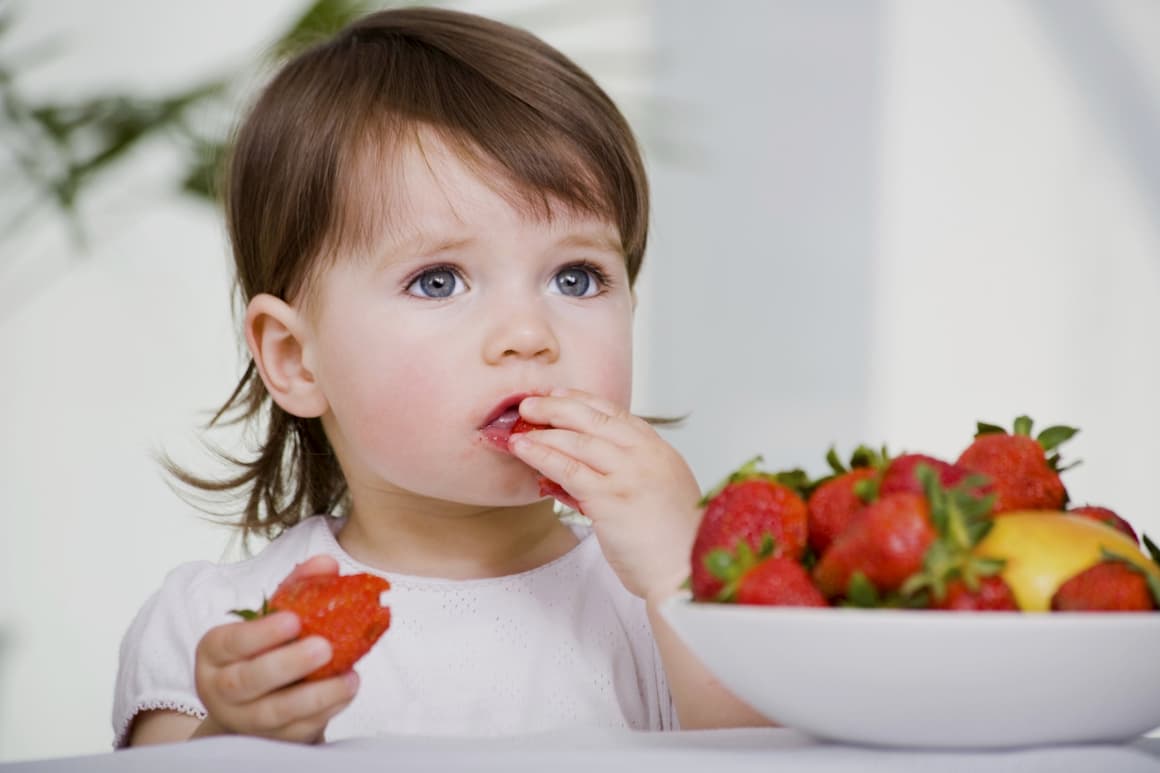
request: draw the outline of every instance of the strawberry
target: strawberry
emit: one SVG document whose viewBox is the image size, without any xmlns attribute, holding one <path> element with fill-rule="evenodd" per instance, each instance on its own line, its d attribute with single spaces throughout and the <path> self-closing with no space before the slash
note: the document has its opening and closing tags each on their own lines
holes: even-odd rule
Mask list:
<svg viewBox="0 0 1160 773">
<path fill-rule="evenodd" d="M 754 551 L 760 550 L 763 539 L 768 535 L 775 541 L 774 554 L 800 560 L 806 547 L 808 518 L 806 504 L 796 489 L 784 482 L 798 473 L 776 475 L 757 471 L 757 465 L 762 457 L 756 457 L 731 474 L 717 488 L 705 495 L 701 502 L 704 511 L 691 553 L 692 591 L 696 600 L 713 600 L 721 591 L 724 585 L 708 568 L 706 560 L 711 551 L 718 549 L 734 550 L 742 540 Z"/>
<path fill-rule="evenodd" d="M 912 453 L 896 457 L 890 461 L 883 473 L 878 491 L 879 495 L 883 495 L 900 492 L 906 492 L 924 494 L 923 485 L 915 473 L 918 466 L 924 464 L 936 471 L 940 485 L 946 488 L 953 488 L 973 473 L 965 468 L 927 455 Z M 981 495 L 988 493 L 990 487 L 979 479 L 978 492 Z"/>
<path fill-rule="evenodd" d="M 1138 543 L 1139 539 L 1135 531 L 1129 523 L 1113 511 L 1104 507 L 1087 505 L 1081 507 L 1069 509 L 1070 514 L 1079 515 L 1095 519 L 1100 521 L 1124 533 Z"/>
<path fill-rule="evenodd" d="M 811 549 L 818 555 L 823 554 L 833 541 L 849 524 L 853 518 L 867 504 L 858 492 L 868 490 L 866 484 L 873 485 L 879 472 L 871 468 L 861 467 L 833 477 L 818 486 L 808 500 L 808 538 Z"/>
<path fill-rule="evenodd" d="M 825 458 L 833 471 L 833 475 L 811 484 L 812 491 L 807 499 L 808 515 L 808 542 L 814 553 L 820 555 L 847 525 L 855 514 L 877 495 L 877 480 L 884 455 L 860 445 L 852 455 L 849 468 L 844 466 L 832 447 Z"/>
<path fill-rule="evenodd" d="M 974 442 L 960 455 L 956 464 L 969 470 L 990 477 L 995 495 L 994 514 L 1023 510 L 1060 510 L 1067 504 L 1068 496 L 1059 474 L 1068 467 L 1061 468 L 1055 449 L 1079 431 L 1071 427 L 1053 426 L 1031 438 L 1032 420 L 1025 416 L 1016 418 L 1013 435 L 999 427 L 979 422 Z"/>
<path fill-rule="evenodd" d="M 1103 560 L 1062 583 L 1051 599 L 1051 611 L 1111 612 L 1116 611 L 1150 611 L 1156 609 L 1160 599 L 1156 594 L 1157 589 L 1151 588 L 1146 574 L 1123 560 Z"/>
<path fill-rule="evenodd" d="M 980 578 L 976 589 L 972 590 L 962 578 L 956 578 L 946 585 L 945 596 L 939 601 L 932 601 L 930 608 L 934 609 L 954 611 L 1020 611 L 1010 587 L 999 575 L 995 574 Z"/>
<path fill-rule="evenodd" d="M 755 553 L 744 539 L 740 540 L 735 551 L 731 553 L 723 549 L 714 549 L 707 557 L 707 564 L 713 575 L 723 583 L 723 588 L 715 600 L 743 604 L 781 606 L 807 606 L 822 607 L 829 606 L 801 564 L 789 557 L 774 555 L 774 540 L 768 533 L 763 539 L 761 548 Z"/>
<path fill-rule="evenodd" d="M 924 555 L 936 536 L 927 500 L 919 494 L 903 492 L 881 497 L 858 513 L 848 527 L 835 538 L 813 569 L 813 579 L 825 596 L 830 599 L 847 596 L 853 579 L 869 583 L 877 593 L 887 593 L 896 590 L 912 575 L 922 568 Z"/>
<path fill-rule="evenodd" d="M 539 495 L 546 497 L 551 497 L 559 501 L 568 507 L 582 514 L 583 511 L 579 503 L 556 482 L 544 476 L 539 476 L 537 480 L 539 487 Z M 511 430 L 511 436 L 534 430 L 550 429 L 548 425 L 535 424 L 527 421 L 521 417 L 516 421 Z"/>
<path fill-rule="evenodd" d="M 349 671 L 371 648 L 390 626 L 390 609 L 380 605 L 380 594 L 391 587 L 385 578 L 367 573 L 343 575 L 310 575 L 283 582 L 268 601 L 264 601 L 261 610 L 232 610 L 233 614 L 249 620 L 279 611 L 288 611 L 297 615 L 301 624 L 299 639 L 313 635 L 321 635 L 331 643 L 332 659 L 305 677 L 307 681 L 320 680 Z"/>
</svg>

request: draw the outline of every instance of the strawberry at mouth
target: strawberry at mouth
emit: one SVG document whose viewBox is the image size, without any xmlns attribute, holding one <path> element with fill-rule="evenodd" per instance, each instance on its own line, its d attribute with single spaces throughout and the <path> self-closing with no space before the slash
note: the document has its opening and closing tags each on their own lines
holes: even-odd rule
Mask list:
<svg viewBox="0 0 1160 773">
<path fill-rule="evenodd" d="M 502 451 L 509 452 L 509 441 L 514 427 L 520 418 L 519 405 L 521 401 L 532 393 L 524 393 L 507 398 L 494 408 L 480 427 L 479 432 L 486 442 Z"/>
</svg>

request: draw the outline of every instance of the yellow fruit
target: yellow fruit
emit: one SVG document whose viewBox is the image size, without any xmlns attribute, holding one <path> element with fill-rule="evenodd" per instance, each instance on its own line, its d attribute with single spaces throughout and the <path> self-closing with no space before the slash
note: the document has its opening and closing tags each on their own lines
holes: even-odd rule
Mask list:
<svg viewBox="0 0 1160 773">
<path fill-rule="evenodd" d="M 1123 557 L 1160 579 L 1160 568 L 1142 552 L 1131 538 L 1109 526 L 1090 518 L 1049 511 L 1035 511 L 1003 514 L 994 518 L 993 527 L 975 549 L 976 555 L 1005 559 L 1006 563 L 1001 575 L 1011 588 L 1021 609 L 1026 612 L 1049 611 L 1052 596 L 1065 581 L 1102 560 L 1101 547 Z"/>
</svg>

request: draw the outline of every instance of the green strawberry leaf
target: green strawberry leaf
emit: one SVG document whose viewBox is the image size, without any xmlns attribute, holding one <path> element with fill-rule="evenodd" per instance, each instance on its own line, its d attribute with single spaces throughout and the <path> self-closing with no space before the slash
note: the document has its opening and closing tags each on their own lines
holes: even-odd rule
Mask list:
<svg viewBox="0 0 1160 773">
<path fill-rule="evenodd" d="M 976 437 L 989 434 L 1007 434 L 1006 429 L 1000 426 L 983 422 L 977 422 L 976 424 L 977 430 L 975 436 Z"/>
<path fill-rule="evenodd" d="M 856 482 L 853 487 L 853 492 L 863 503 L 868 504 L 876 500 L 879 495 L 880 479 L 877 477 L 865 479 Z"/>
<path fill-rule="evenodd" d="M 1028 416 L 1024 415 L 1016 418 L 1014 424 L 1014 435 L 1030 436 L 1033 424 L 1032 420 Z"/>
<path fill-rule="evenodd" d="M 881 601 L 880 595 L 873 583 L 861 571 L 854 571 L 850 577 L 848 583 L 846 597 L 848 603 L 853 606 L 866 608 L 880 607 Z"/>
<path fill-rule="evenodd" d="M 848 471 L 840 459 L 837 452 L 836 447 L 832 445 L 829 449 L 825 457 L 826 462 L 836 475 L 840 475 Z"/>
<path fill-rule="evenodd" d="M 1154 563 L 1160 566 L 1160 548 L 1151 540 L 1147 534 L 1142 534 L 1142 541 L 1146 548 Z"/>
<path fill-rule="evenodd" d="M 1045 451 L 1052 451 L 1062 444 L 1076 435 L 1079 431 L 1078 429 L 1066 426 L 1053 426 L 1044 430 L 1037 435 L 1036 439 Z"/>
</svg>

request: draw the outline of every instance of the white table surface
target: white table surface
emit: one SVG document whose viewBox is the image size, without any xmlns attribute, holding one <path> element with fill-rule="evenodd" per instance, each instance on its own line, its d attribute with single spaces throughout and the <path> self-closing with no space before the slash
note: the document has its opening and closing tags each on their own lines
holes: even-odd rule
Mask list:
<svg viewBox="0 0 1160 773">
<path fill-rule="evenodd" d="M 327 771 L 337 773 L 476 770 L 508 773 L 572 771 L 587 773 L 718 773 L 722 771 L 799 771 L 803 773 L 883 771 L 1021 773 L 1111 773 L 1160 772 L 1160 738 L 1142 738 L 1130 744 L 1047 747 L 997 751 L 921 751 L 887 750 L 822 743 L 789 729 L 738 729 L 668 733 L 644 733 L 579 730 L 513 738 L 462 739 L 392 736 L 343 741 L 311 747 L 241 737 L 223 737 L 95 755 L 0 765 L 2 773 L 48 773 L 76 771 L 195 773 L 237 770 L 276 770 L 280 773 Z"/>
</svg>

